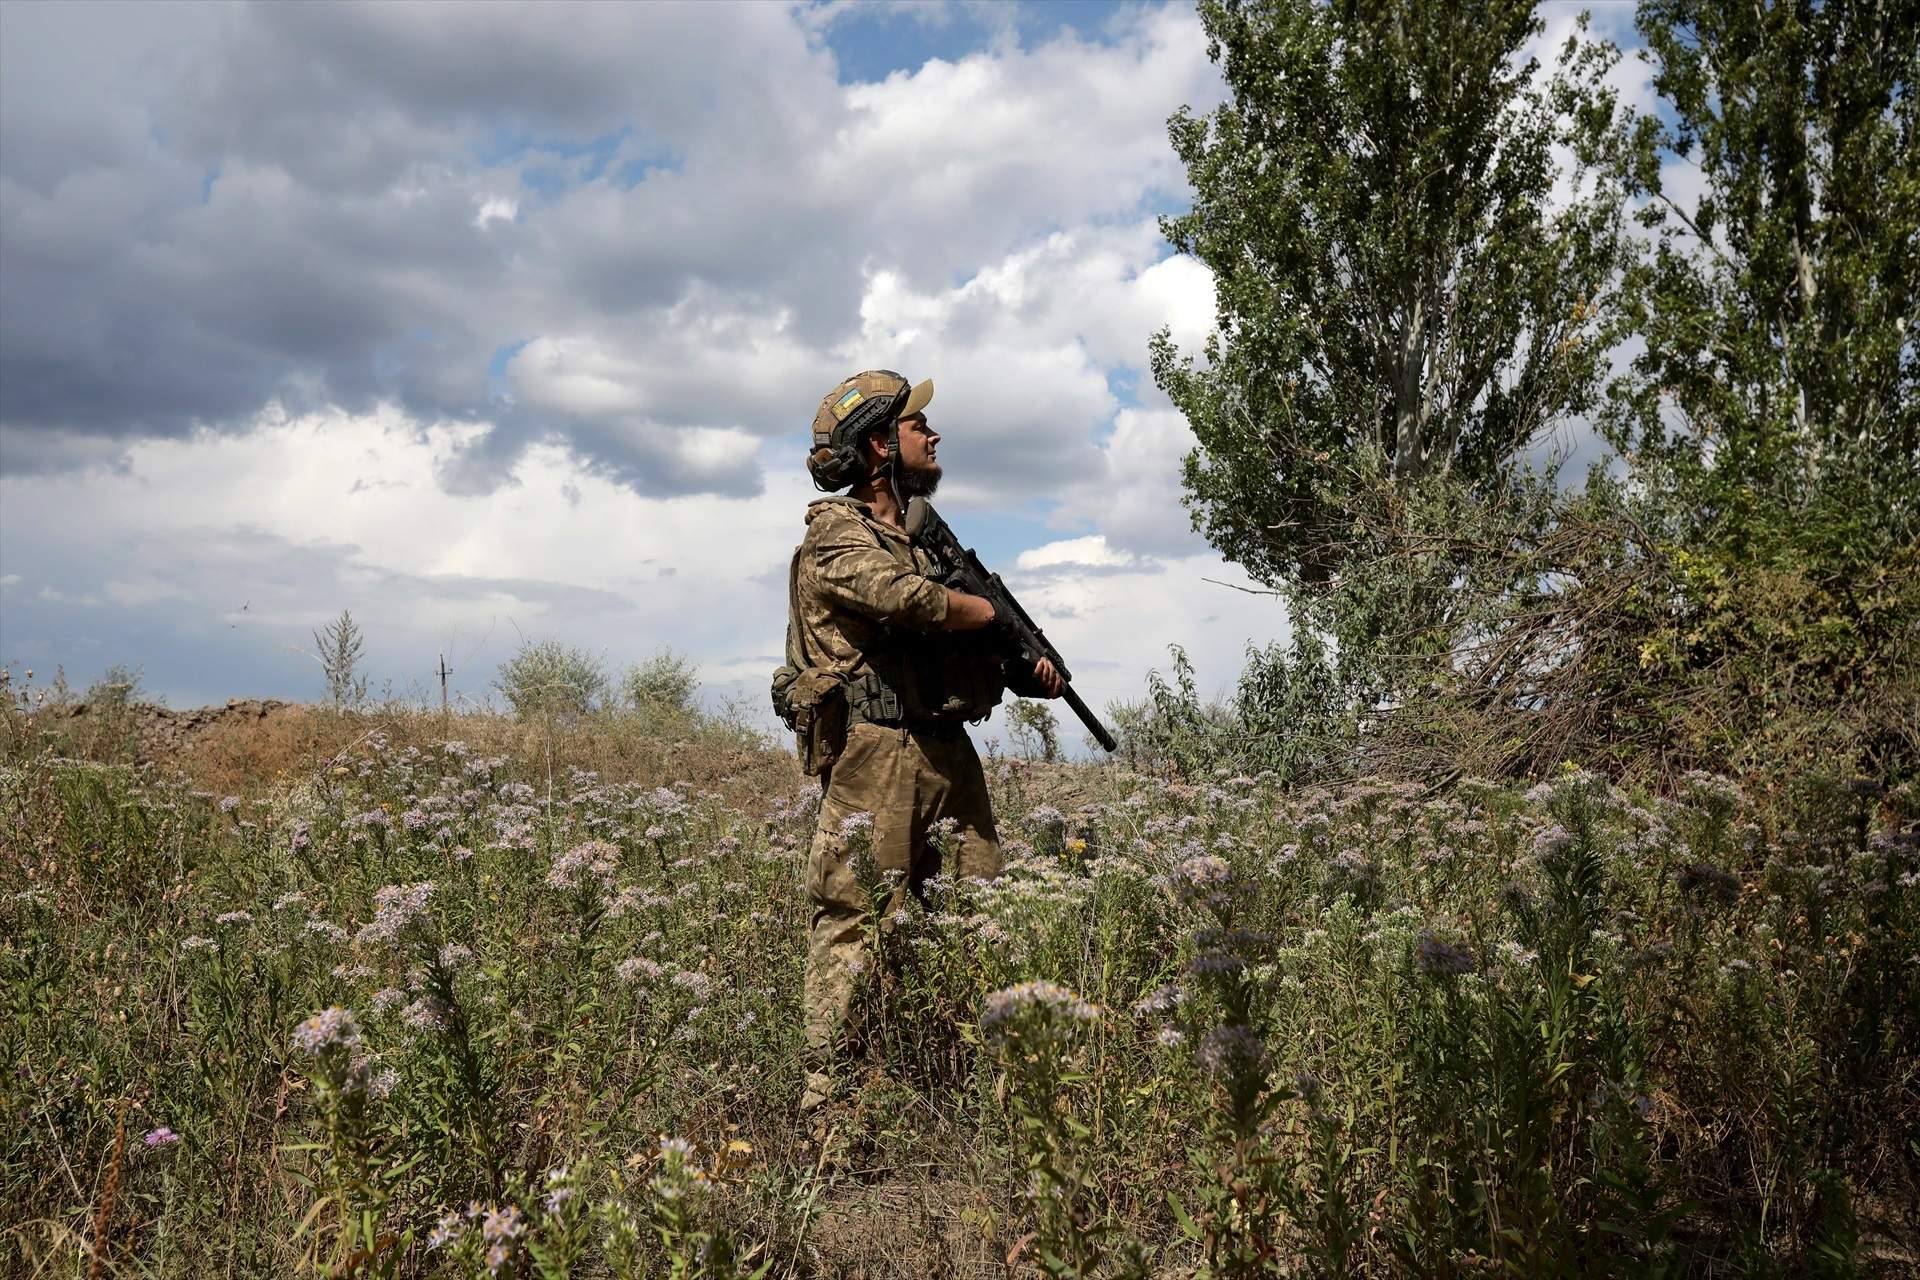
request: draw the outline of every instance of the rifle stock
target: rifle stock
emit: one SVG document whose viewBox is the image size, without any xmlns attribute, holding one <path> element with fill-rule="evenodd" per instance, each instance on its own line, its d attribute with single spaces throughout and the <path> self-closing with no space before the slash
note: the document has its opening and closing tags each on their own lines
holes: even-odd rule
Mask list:
<svg viewBox="0 0 1920 1280">
<path fill-rule="evenodd" d="M 1112 753 L 1118 742 L 1071 686 L 1071 674 L 1063 657 L 997 575 L 989 572 L 970 548 L 963 547 L 944 520 L 923 497 L 913 497 L 908 504 L 905 520 L 908 536 L 933 553 L 946 569 L 944 582 L 951 587 L 985 598 L 994 605 L 995 622 L 1018 646 L 1017 660 L 1030 668 L 1043 658 L 1049 660 L 1063 681 L 1063 699 L 1102 747 Z"/>
</svg>

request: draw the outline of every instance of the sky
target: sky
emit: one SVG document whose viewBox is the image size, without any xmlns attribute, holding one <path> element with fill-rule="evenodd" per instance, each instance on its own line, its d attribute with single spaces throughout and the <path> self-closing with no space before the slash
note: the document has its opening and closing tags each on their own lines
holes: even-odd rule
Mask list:
<svg viewBox="0 0 1920 1280">
<path fill-rule="evenodd" d="M 1197 349 L 1214 320 L 1211 275 L 1160 237 L 1156 218 L 1190 199 L 1165 123 L 1178 108 L 1206 112 L 1224 93 L 1190 6 L 1124 3 L 361 4 L 9 3 L 0 6 L 0 662 L 84 684 L 112 664 L 139 669 L 146 694 L 180 707 L 255 695 L 312 700 L 324 692 L 311 632 L 347 608 L 365 630 L 373 688 L 424 694 L 444 653 L 456 698 L 480 706 L 518 643 L 553 636 L 619 668 L 669 648 L 697 663 L 709 706 L 734 700 L 763 717 L 768 673 L 782 660 L 787 560 L 814 492 L 801 464 L 819 398 L 847 373 L 880 366 L 937 383 L 929 418 L 943 435 L 940 510 L 1048 629 L 1092 705 L 1139 697 L 1172 643 L 1189 651 L 1207 695 L 1229 691 L 1247 646 L 1285 637 L 1285 612 L 1190 530 L 1177 475 L 1192 436 L 1146 372 L 1148 339 L 1160 327 Z M 1550 5 L 1544 45 L 1563 38 L 1574 7 Z M 1619 39 L 1631 9 L 1601 7 L 1601 28 Z"/>
</svg>

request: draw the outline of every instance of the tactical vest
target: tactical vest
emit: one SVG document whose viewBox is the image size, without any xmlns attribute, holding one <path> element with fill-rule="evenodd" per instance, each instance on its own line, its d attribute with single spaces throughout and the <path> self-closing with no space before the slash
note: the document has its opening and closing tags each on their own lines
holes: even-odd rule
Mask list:
<svg viewBox="0 0 1920 1280">
<path fill-rule="evenodd" d="M 790 563 L 786 664 L 774 673 L 771 692 L 774 708 L 795 735 L 804 772 L 813 777 L 830 767 L 844 747 L 848 724 L 860 722 L 905 726 L 918 732 L 963 732 L 963 723 L 984 719 L 1000 701 L 1006 686 L 992 636 L 983 631 L 921 631 L 882 626 L 878 641 L 860 653 L 867 669 L 855 675 L 816 663 L 806 649 L 798 591 L 801 548 L 796 548 Z M 939 570 L 916 557 L 915 567 L 938 580 Z M 881 549 L 894 554 L 875 534 Z"/>
</svg>

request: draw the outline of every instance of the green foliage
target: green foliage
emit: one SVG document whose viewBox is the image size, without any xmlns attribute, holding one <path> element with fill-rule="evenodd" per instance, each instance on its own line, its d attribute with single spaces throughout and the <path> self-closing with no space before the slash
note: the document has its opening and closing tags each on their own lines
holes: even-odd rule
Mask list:
<svg viewBox="0 0 1920 1280">
<path fill-rule="evenodd" d="M 1645 346 L 1616 390 L 1610 437 L 1664 502 L 1673 540 L 1696 551 L 1771 567 L 1800 562 L 1822 575 L 1858 572 L 1920 537 L 1920 370 L 1911 329 L 1920 310 L 1920 144 L 1912 82 L 1920 60 L 1920 7 L 1912 3 L 1770 1 L 1746 5 L 1654 0 L 1635 14 L 1664 110 L 1634 123 L 1625 166 L 1653 247 L 1628 275 L 1625 292 Z"/>
<path fill-rule="evenodd" d="M 141 672 L 118 664 L 107 668 L 97 680 L 91 684 L 82 696 L 82 700 L 90 709 L 105 712 L 111 710 L 124 710 L 133 703 L 141 682 Z"/>
<path fill-rule="evenodd" d="M 495 685 L 516 715 L 576 718 L 593 710 L 607 693 L 608 678 L 601 660 L 583 649 L 570 646 L 554 637 L 522 641 L 514 656 L 500 666 Z"/>
<path fill-rule="evenodd" d="M 1006 709 L 1006 723 L 1016 748 L 1028 757 L 1057 763 L 1061 758 L 1057 717 L 1043 701 L 1016 698 Z"/>
<path fill-rule="evenodd" d="M 362 669 L 364 657 L 364 635 L 348 610 L 344 609 L 338 619 L 313 632 L 315 650 L 323 669 L 329 701 L 337 709 L 357 709 L 367 700 L 368 678 Z"/>
<path fill-rule="evenodd" d="M 638 711 L 649 715 L 687 718 L 694 713 L 693 700 L 699 688 L 698 670 L 688 657 L 664 648 L 649 658 L 629 667 L 619 681 L 619 692 L 629 706 Z"/>
<path fill-rule="evenodd" d="M 1157 337 L 1152 371 L 1200 440 L 1186 465 L 1187 500 L 1208 540 L 1264 583 L 1325 582 L 1362 549 L 1350 544 L 1350 501 L 1386 476 L 1399 485 L 1448 474 L 1477 489 L 1497 485 L 1518 452 L 1591 399 L 1603 368 L 1608 329 L 1598 302 L 1618 261 L 1620 208 L 1586 166 L 1598 158 L 1613 104 L 1598 85 L 1612 52 L 1589 42 L 1574 41 L 1548 87 L 1515 55 L 1541 24 L 1526 0 L 1338 4 L 1204 0 L 1200 11 L 1232 97 L 1207 118 L 1176 114 L 1170 135 L 1195 191 L 1192 212 L 1162 220 L 1166 238 L 1213 270 L 1219 323 L 1200 366 Z M 1564 144 L 1576 172 L 1557 175 L 1553 152 Z M 1581 196 L 1555 209 L 1556 177 Z"/>
</svg>

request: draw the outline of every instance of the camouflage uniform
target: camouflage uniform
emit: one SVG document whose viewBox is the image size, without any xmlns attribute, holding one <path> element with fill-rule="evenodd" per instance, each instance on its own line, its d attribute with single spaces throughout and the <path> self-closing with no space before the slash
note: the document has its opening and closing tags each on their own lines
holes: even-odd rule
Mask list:
<svg viewBox="0 0 1920 1280">
<path fill-rule="evenodd" d="M 821 813 L 810 851 L 806 886 L 812 909 L 804 996 L 809 1108 L 832 1094 L 831 1068 L 838 1057 L 872 904 L 849 863 L 847 820 L 859 812 L 873 815 L 868 839 L 877 872 L 898 872 L 913 892 L 941 867 L 927 839 L 929 826 L 944 818 L 957 824 L 957 855 L 948 872 L 990 879 L 1000 871 L 1000 855 L 984 773 L 964 725 L 999 702 L 1002 674 L 982 635 L 941 630 L 947 611 L 946 589 L 928 576 L 937 566 L 900 531 L 876 518 L 867 505 L 846 497 L 811 503 L 793 577 L 793 622 L 810 663 L 840 671 L 848 678 L 852 718 L 844 750 L 826 774 Z"/>
</svg>

